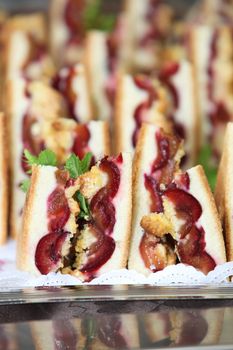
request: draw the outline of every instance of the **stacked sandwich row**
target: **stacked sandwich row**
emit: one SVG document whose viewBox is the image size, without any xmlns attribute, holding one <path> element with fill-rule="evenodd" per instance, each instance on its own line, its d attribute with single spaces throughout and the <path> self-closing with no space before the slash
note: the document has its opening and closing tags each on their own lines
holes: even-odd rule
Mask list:
<svg viewBox="0 0 233 350">
<path fill-rule="evenodd" d="M 112 32 L 107 34 L 99 31 L 85 32 L 82 16 L 89 2 L 73 0 L 51 1 L 49 36 L 44 15 L 38 14 L 2 18 L 1 37 L 2 109 L 0 135 L 0 187 L 1 215 L 0 228 L 2 243 L 6 239 L 9 216 L 11 235 L 18 239 L 18 267 L 36 273 L 46 273 L 59 270 L 77 275 L 85 281 L 114 268 L 128 267 L 146 274 L 160 270 L 179 261 L 192 265 L 205 273 L 226 261 L 224 243 L 220 222 L 212 195 L 201 167 L 195 167 L 200 148 L 208 142 L 212 144 L 213 160 L 217 164 L 222 151 L 222 140 L 226 124 L 233 116 L 232 93 L 232 60 L 233 56 L 232 33 L 228 23 L 216 19 L 211 26 L 199 23 L 177 23 L 172 15 L 172 10 L 161 1 L 128 0 Z M 31 172 L 33 164 L 31 183 L 23 216 L 25 196 L 21 188 L 27 189 Z M 11 196 L 8 210 L 8 192 Z M 133 181 L 131 176 L 133 158 Z"/>
</svg>

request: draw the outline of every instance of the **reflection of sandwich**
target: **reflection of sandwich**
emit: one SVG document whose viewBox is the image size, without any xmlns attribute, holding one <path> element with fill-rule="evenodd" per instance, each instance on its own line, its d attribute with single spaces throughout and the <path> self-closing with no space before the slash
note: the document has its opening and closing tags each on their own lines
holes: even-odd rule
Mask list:
<svg viewBox="0 0 233 350">
<path fill-rule="evenodd" d="M 24 80 L 19 79 L 9 82 L 7 89 L 8 99 L 7 109 L 10 122 L 11 148 L 12 193 L 11 220 L 11 230 L 13 237 L 17 237 L 17 232 L 20 231 L 23 205 L 25 197 L 20 188 L 20 185 L 27 176 L 27 166 L 23 158 L 23 152 L 26 147 L 35 157 L 43 148 L 48 148 L 55 152 L 61 165 L 67 158 L 72 151 L 82 158 L 86 152 L 91 151 L 97 160 L 104 155 L 110 153 L 109 146 L 109 135 L 108 126 L 103 122 L 99 122 L 91 121 L 85 124 L 77 124 L 77 122 L 71 119 L 65 118 L 68 114 L 63 97 L 55 90 L 41 82 L 36 82 L 28 83 Z M 81 97 L 79 100 L 79 106 L 83 106 L 85 103 Z"/>
<path fill-rule="evenodd" d="M 55 72 L 53 64 L 48 54 L 46 42 L 46 27 L 44 18 L 42 14 L 34 14 L 32 15 L 16 16 L 9 19 L 5 25 L 2 33 L 4 49 L 3 54 L 4 74 L 6 80 L 21 77 L 31 80 L 42 78 L 49 79 Z"/>
<path fill-rule="evenodd" d="M 60 269 L 64 273 L 70 273 L 83 279 L 88 280 L 110 270 L 125 267 L 127 262 L 131 223 L 131 154 L 124 153 L 116 157 L 104 157 L 86 173 L 83 167 L 87 165 L 86 156 L 81 163 L 73 157 L 65 163 L 65 171 L 53 166 L 35 166 L 32 173 L 31 184 L 27 198 L 24 214 L 23 229 L 22 233 L 19 237 L 17 265 L 20 269 L 37 274 L 46 274 Z"/>
<path fill-rule="evenodd" d="M 218 343 L 222 329 L 223 317 L 223 310 L 217 309 L 209 309 L 205 310 L 182 310 L 147 314 L 141 317 L 141 323 L 143 327 L 143 330 L 146 336 L 145 339 L 146 344 L 152 346 L 163 346 L 174 345 L 187 346 L 203 344 L 204 345 L 213 345 Z"/>
<path fill-rule="evenodd" d="M 0 116 L 0 209 L 0 244 L 2 244 L 6 241 L 7 235 L 7 229 L 8 207 L 8 192 L 7 187 L 8 189 L 7 172 L 7 161 L 6 152 L 7 148 L 6 137 L 6 129 L 5 127 L 6 123 L 5 119 L 4 114 L 1 113 Z"/>
<path fill-rule="evenodd" d="M 232 147 L 233 141 L 233 123 L 228 123 L 225 135 L 223 151 L 221 160 L 218 172 L 217 180 L 215 192 L 215 197 L 220 216 L 224 227 L 223 226 L 225 237 L 227 257 L 228 261 L 233 261 L 233 227 L 232 214 L 233 210 L 232 195 L 232 190 L 233 186 L 232 182 L 233 160 L 233 152 Z"/>
<path fill-rule="evenodd" d="M 134 315 L 121 315 L 97 317 L 96 318 L 72 319 L 67 320 L 55 318 L 50 321 L 36 321 L 30 322 L 30 326 L 36 350 L 55 349 L 57 344 L 61 347 L 64 345 L 70 349 L 101 349 L 105 350 L 115 348 L 121 349 L 126 348 L 138 348 L 139 344 L 139 336 L 137 320 Z"/>
<path fill-rule="evenodd" d="M 64 97 L 67 107 L 68 115 L 77 121 L 81 123 L 85 123 L 93 119 L 93 115 L 92 106 L 90 98 L 90 93 L 88 87 L 87 76 L 85 68 L 82 64 L 75 64 L 77 65 L 62 68 L 53 79 L 52 86 L 61 93 Z"/>
<path fill-rule="evenodd" d="M 194 64 L 198 102 L 199 115 L 201 116 L 202 134 L 202 143 L 206 143 L 211 142 L 215 156 L 220 157 L 222 149 L 222 141 L 226 123 L 232 119 L 233 113 L 232 91 L 233 77 L 233 68 L 232 63 L 233 55 L 232 36 L 231 29 L 226 26 L 212 27 L 205 25 L 195 25 L 190 26 L 189 34 L 191 58 Z"/>
<path fill-rule="evenodd" d="M 167 266 L 180 262 L 191 265 L 205 273 L 207 273 L 217 265 L 225 262 L 225 250 L 220 221 L 217 212 L 208 183 L 202 168 L 198 166 L 190 169 L 185 173 L 181 173 L 179 166 L 180 161 L 183 155 L 182 146 L 180 139 L 152 125 L 147 124 L 142 127 L 137 145 L 134 163 L 133 186 L 133 211 L 132 236 L 129 260 L 129 268 L 134 269 L 144 274 L 161 270 Z"/>
<path fill-rule="evenodd" d="M 53 58 L 56 62 L 58 66 L 73 64 L 78 62 L 81 58 L 83 50 L 83 43 L 85 31 L 84 24 L 83 14 L 87 1 L 67 0 L 52 0 L 50 8 L 50 43 L 51 51 Z"/>
</svg>

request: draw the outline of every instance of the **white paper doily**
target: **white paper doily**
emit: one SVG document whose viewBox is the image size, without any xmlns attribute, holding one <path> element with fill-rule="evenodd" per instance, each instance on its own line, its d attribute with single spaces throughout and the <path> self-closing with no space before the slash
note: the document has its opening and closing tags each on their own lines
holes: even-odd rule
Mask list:
<svg viewBox="0 0 233 350">
<path fill-rule="evenodd" d="M 233 262 L 229 262 L 218 266 L 214 270 L 205 275 L 191 266 L 180 264 L 169 266 L 162 271 L 156 273 L 152 273 L 147 277 L 135 271 L 126 269 L 116 270 L 106 273 L 86 284 L 97 285 L 113 285 L 136 284 L 163 285 L 163 286 L 174 285 L 188 285 L 219 284 L 226 283 L 230 286 L 232 285 L 229 281 L 229 277 L 233 275 Z M 15 263 L 15 241 L 9 241 L 6 245 L 0 248 L 0 291 L 9 288 L 17 288 L 47 286 L 74 285 L 79 285 L 83 284 L 79 279 L 69 275 L 63 275 L 59 273 L 52 273 L 38 277 L 36 277 L 28 273 L 17 270 Z"/>
</svg>

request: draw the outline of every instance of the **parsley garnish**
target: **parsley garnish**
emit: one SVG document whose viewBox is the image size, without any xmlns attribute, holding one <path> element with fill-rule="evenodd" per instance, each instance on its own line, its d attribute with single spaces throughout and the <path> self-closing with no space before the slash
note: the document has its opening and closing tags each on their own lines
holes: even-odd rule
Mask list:
<svg viewBox="0 0 233 350">
<path fill-rule="evenodd" d="M 69 173 L 71 178 L 76 178 L 89 170 L 92 157 L 92 153 L 88 152 L 81 161 L 73 152 L 66 162 L 65 167 L 65 168 Z"/>
<path fill-rule="evenodd" d="M 84 12 L 84 23 L 86 30 L 92 30 L 94 29 L 106 31 L 112 31 L 115 23 L 116 17 L 115 15 L 109 14 L 105 14 L 103 13 L 102 4 L 103 0 L 93 0 L 95 1 L 90 1 L 87 5 Z"/>
<path fill-rule="evenodd" d="M 32 155 L 28 150 L 24 150 L 24 155 L 29 166 L 38 165 L 52 166 L 56 166 L 57 164 L 57 159 L 55 153 L 48 149 L 41 151 L 39 155 L 37 156 Z M 30 174 L 31 172 L 31 168 L 29 172 Z"/>
<path fill-rule="evenodd" d="M 214 166 L 212 159 L 212 153 L 211 146 L 209 145 L 205 145 L 201 150 L 199 154 L 198 160 L 198 164 L 202 165 L 206 174 L 211 190 L 214 191 L 215 186 L 216 182 L 217 174 L 217 170 L 216 166 Z"/>
<path fill-rule="evenodd" d="M 57 166 L 57 160 L 56 156 L 52 151 L 48 149 L 41 151 L 39 155 L 37 156 L 32 155 L 26 148 L 24 151 L 24 156 L 27 163 L 30 167 L 29 171 L 28 169 L 28 174 L 32 174 L 30 173 L 32 172 L 31 167 L 34 165 Z M 23 181 L 20 187 L 22 190 L 22 191 L 26 193 L 28 190 L 30 186 L 30 179 L 27 179 Z"/>
<path fill-rule="evenodd" d="M 30 185 L 30 179 L 25 179 L 27 180 L 23 180 L 20 186 L 21 190 L 26 193 L 28 192 Z"/>
</svg>

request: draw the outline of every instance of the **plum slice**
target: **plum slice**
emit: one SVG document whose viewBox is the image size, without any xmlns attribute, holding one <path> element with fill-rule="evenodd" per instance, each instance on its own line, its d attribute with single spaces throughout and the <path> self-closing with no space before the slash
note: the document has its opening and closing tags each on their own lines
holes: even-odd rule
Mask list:
<svg viewBox="0 0 233 350">
<path fill-rule="evenodd" d="M 58 187 L 49 195 L 47 203 L 47 213 L 49 222 L 48 227 L 49 227 L 49 231 L 54 231 L 58 230 L 63 229 L 63 228 L 68 220 L 70 215 L 70 211 L 67 200 L 65 196 L 65 194 L 64 189 Z"/>
<path fill-rule="evenodd" d="M 76 133 L 74 142 L 72 150 L 75 154 L 77 156 L 81 159 L 82 159 L 89 150 L 88 144 L 90 137 L 90 133 L 88 128 L 87 125 L 83 124 L 79 124 L 76 128 Z"/>
<path fill-rule="evenodd" d="M 80 43 L 84 36 L 83 16 L 83 12 L 85 7 L 85 1 L 83 0 L 67 0 L 66 5 L 64 13 L 64 18 L 67 25 L 70 31 L 70 42 L 78 44 L 79 43 Z"/>
<path fill-rule="evenodd" d="M 61 254 L 62 248 L 66 238 L 68 234 L 69 233 L 64 231 L 60 231 L 58 232 L 51 232 L 41 238 L 37 245 L 35 255 L 35 264 L 41 274 L 47 274 L 52 271 L 54 271 L 58 268 L 58 264 L 62 257 Z"/>
</svg>

